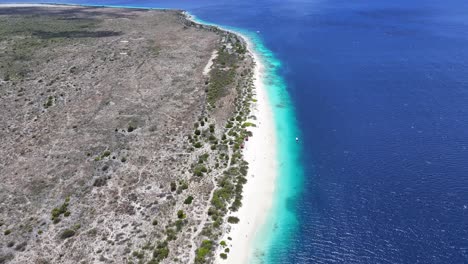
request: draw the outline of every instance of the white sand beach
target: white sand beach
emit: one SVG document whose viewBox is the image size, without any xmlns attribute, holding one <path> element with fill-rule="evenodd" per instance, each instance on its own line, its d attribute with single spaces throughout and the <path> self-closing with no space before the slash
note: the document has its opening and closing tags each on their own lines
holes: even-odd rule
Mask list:
<svg viewBox="0 0 468 264">
<path fill-rule="evenodd" d="M 248 263 L 254 254 L 254 239 L 264 223 L 271 207 L 274 194 L 277 169 L 276 158 L 276 139 L 274 123 L 272 111 L 262 79 L 263 67 L 257 55 L 253 52 L 249 43 L 249 50 L 254 56 L 256 63 L 255 71 L 254 75 L 255 79 L 255 87 L 257 103 L 253 105 L 252 114 L 256 116 L 258 120 L 252 120 L 258 126 L 250 129 L 254 134 L 245 145 L 244 154 L 245 159 L 249 163 L 248 180 L 244 187 L 242 205 L 238 212 L 232 214 L 240 219 L 239 224 L 231 224 L 231 229 L 223 236 L 222 240 L 226 241 L 230 251 L 226 260 L 221 259 L 219 254 L 225 251 L 220 246 L 216 254 L 216 259 L 215 263 L 236 264 L 243 264 Z"/>
</svg>

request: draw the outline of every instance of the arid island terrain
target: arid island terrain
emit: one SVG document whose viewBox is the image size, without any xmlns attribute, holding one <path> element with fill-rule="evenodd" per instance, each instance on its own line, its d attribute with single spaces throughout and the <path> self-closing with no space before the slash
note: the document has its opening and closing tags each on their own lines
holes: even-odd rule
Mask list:
<svg viewBox="0 0 468 264">
<path fill-rule="evenodd" d="M 245 140 L 251 135 L 249 128 L 255 126 L 249 107 L 254 103 L 253 78 L 254 59 L 239 36 L 214 27 L 195 24 L 180 11 L 105 8 L 69 6 L 0 6 L 0 263 L 212 263 L 216 257 L 229 258 L 229 242 L 220 239 L 230 227 L 240 220 L 230 214 L 240 208 L 248 167 L 242 155 Z"/>
</svg>

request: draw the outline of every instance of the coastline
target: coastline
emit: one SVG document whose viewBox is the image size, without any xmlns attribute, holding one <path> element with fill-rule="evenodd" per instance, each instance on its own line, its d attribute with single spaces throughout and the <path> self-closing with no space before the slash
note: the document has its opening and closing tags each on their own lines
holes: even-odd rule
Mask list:
<svg viewBox="0 0 468 264">
<path fill-rule="evenodd" d="M 225 248 L 220 246 L 215 250 L 215 264 L 230 264 L 249 263 L 254 259 L 256 252 L 256 248 L 255 241 L 263 229 L 262 227 L 267 223 L 267 218 L 272 208 L 275 197 L 276 183 L 278 170 L 277 163 L 277 159 L 276 132 L 272 107 L 264 81 L 265 75 L 265 67 L 259 56 L 254 50 L 252 41 L 246 36 L 234 30 L 224 28 L 217 25 L 200 21 L 186 11 L 183 12 L 187 19 L 195 23 L 210 26 L 214 26 L 222 30 L 235 34 L 244 40 L 248 51 L 253 58 L 255 63 L 254 74 L 254 85 L 256 96 L 256 103 L 251 106 L 251 114 L 255 116 L 256 120 L 251 119 L 247 121 L 256 123 L 256 127 L 249 128 L 253 135 L 246 143 L 243 153 L 245 159 L 249 165 L 247 180 L 243 187 L 243 194 L 242 205 L 238 211 L 227 216 L 235 216 L 240 219 L 239 223 L 231 225 L 224 230 L 221 241 L 225 241 L 230 250 L 228 259 L 222 259 L 219 253 L 223 253 Z"/>
<path fill-rule="evenodd" d="M 254 134 L 246 143 L 243 153 L 244 159 L 250 164 L 247 176 L 248 182 L 244 184 L 242 204 L 238 212 L 232 213 L 226 216 L 237 216 L 241 221 L 236 224 L 226 224 L 223 233 L 221 240 L 225 240 L 231 250 L 227 259 L 221 259 L 220 254 L 226 249 L 221 246 L 215 246 L 215 263 L 248 263 L 254 258 L 255 240 L 266 222 L 274 202 L 278 170 L 277 163 L 277 152 L 275 123 L 273 109 L 265 82 L 265 66 L 262 62 L 259 54 L 254 51 L 254 45 L 250 38 L 236 31 L 196 20 L 193 16 L 186 12 L 183 12 L 188 20 L 201 25 L 215 26 L 221 30 L 235 34 L 245 41 L 247 48 L 255 63 L 254 74 L 254 89 L 256 102 L 251 104 L 251 113 L 257 118 L 247 120 L 257 125 L 248 129 Z M 66 4 L 2 4 L 10 7 L 43 6 L 68 5 Z"/>
<path fill-rule="evenodd" d="M 261 63 L 257 55 L 249 47 L 249 51 L 254 57 L 255 62 L 254 81 L 257 102 L 252 107 L 252 113 L 257 119 L 251 121 L 256 123 L 257 126 L 252 128 L 253 135 L 245 145 L 244 154 L 244 158 L 249 164 L 249 168 L 247 178 L 247 182 L 244 186 L 242 206 L 239 211 L 231 215 L 240 218 L 240 223 L 231 225 L 231 229 L 225 230 L 222 240 L 226 241 L 230 249 L 229 257 L 225 260 L 221 259 L 219 255 L 225 248 L 219 247 L 217 251 L 215 263 L 224 263 L 229 264 L 248 263 L 253 259 L 255 246 L 254 243 L 258 233 L 265 222 L 272 205 L 274 197 L 276 177 L 277 173 L 276 154 L 276 137 L 273 119 L 273 113 L 269 102 L 268 95 L 263 82 L 263 71 L 264 67 Z"/>
</svg>

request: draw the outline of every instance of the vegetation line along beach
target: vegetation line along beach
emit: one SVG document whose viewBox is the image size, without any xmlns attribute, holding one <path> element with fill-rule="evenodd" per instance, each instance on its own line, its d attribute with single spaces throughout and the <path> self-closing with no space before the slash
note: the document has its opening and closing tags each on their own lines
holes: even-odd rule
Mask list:
<svg viewBox="0 0 468 264">
<path fill-rule="evenodd" d="M 248 39 L 237 33 L 197 22 L 182 11 L 66 5 L 45 5 L 9 4 L 0 6 L 0 101 L 2 108 L 0 119 L 5 126 L 0 132 L 0 177 L 0 200 L 4 201 L 0 206 L 0 262 L 5 263 L 75 263 L 79 262 L 164 263 L 248 263 L 254 238 L 265 219 L 273 200 L 276 172 L 276 142 L 273 114 L 263 80 L 264 68 Z"/>
<path fill-rule="evenodd" d="M 243 152 L 243 158 L 249 166 L 242 194 L 242 205 L 239 210 L 228 217 L 228 223 L 230 218 L 239 219 L 236 224 L 225 227 L 220 243 L 221 246 L 217 250 L 215 263 L 249 263 L 254 255 L 253 251 L 255 238 L 265 221 L 272 204 L 275 187 L 276 175 L 276 138 L 272 112 L 263 78 L 264 67 L 258 54 L 256 54 L 253 48 L 253 44 L 249 38 L 242 34 L 233 30 L 226 29 L 221 27 L 221 29 L 232 33 L 240 37 L 244 42 L 248 51 L 253 59 L 253 70 L 251 86 L 254 95 L 247 120 L 251 124 L 247 132 L 253 134 L 245 143 Z M 189 14 L 185 13 L 189 19 L 197 23 L 205 24 L 205 22 L 198 20 Z M 229 258 L 225 259 L 225 252 L 230 252 Z"/>
</svg>

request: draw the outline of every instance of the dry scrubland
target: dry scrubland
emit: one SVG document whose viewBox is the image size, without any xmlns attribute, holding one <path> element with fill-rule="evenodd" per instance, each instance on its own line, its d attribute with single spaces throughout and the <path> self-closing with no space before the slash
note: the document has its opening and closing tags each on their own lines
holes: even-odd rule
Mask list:
<svg viewBox="0 0 468 264">
<path fill-rule="evenodd" d="M 68 6 L 32 7 L 0 7 L 0 182 L 0 263 L 210 263 L 217 247 L 221 247 L 219 239 L 226 228 L 239 220 L 228 215 L 241 205 L 241 193 L 247 169 L 241 150 L 244 139 L 248 134 L 250 105 L 253 101 L 252 80 L 253 58 L 246 52 L 245 44 L 236 36 L 212 27 L 200 26 L 189 21 L 178 11 L 97 8 Z M 215 49 L 218 54 L 208 75 L 202 73 Z M 230 256 L 227 246 L 222 258 Z"/>
</svg>

